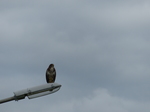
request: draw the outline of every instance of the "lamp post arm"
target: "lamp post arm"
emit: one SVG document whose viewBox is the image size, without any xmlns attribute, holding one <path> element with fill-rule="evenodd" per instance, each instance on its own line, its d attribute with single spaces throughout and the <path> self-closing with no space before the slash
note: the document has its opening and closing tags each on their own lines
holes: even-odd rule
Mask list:
<svg viewBox="0 0 150 112">
<path fill-rule="evenodd" d="M 26 95 L 29 99 L 40 97 L 46 95 L 51 94 L 58 91 L 60 89 L 61 85 L 56 83 L 50 83 L 46 84 L 38 86 L 25 89 L 15 92 L 14 91 L 14 96 L 12 97 L 7 98 L 0 100 L 0 104 L 3 103 L 8 102 L 13 100 L 17 101 L 23 99 L 25 99 Z"/>
<path fill-rule="evenodd" d="M 0 100 L 0 104 L 3 103 L 8 102 L 16 99 L 14 98 L 16 97 L 10 97 L 8 98 L 7 98 Z"/>
</svg>

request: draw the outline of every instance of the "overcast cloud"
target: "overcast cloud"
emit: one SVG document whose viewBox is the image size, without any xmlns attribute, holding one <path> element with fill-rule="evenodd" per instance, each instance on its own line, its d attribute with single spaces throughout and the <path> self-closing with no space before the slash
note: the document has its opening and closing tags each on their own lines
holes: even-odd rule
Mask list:
<svg viewBox="0 0 150 112">
<path fill-rule="evenodd" d="M 56 93 L 46 96 L 30 100 L 26 99 L 17 102 L 13 101 L 0 105 L 0 110 L 3 112 L 45 112 L 49 111 L 56 112 L 101 112 L 149 112 L 150 110 L 150 68 L 150 51 L 150 2 L 146 0 L 139 0 L 123 1 L 113 0 L 109 1 L 93 0 L 92 1 L 88 0 L 37 0 L 24 1 L 16 0 L 11 1 L 7 0 L 1 0 L 0 3 L 0 80 L 0 99 L 1 99 L 13 96 L 13 92 L 46 83 L 45 76 L 45 72 L 50 63 L 54 63 L 57 73 L 56 82 L 62 85 L 61 89 Z"/>
</svg>

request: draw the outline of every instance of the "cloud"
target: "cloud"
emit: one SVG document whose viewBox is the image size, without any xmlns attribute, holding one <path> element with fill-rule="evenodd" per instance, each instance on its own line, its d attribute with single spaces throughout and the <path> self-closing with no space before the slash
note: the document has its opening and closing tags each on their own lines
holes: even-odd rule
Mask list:
<svg viewBox="0 0 150 112">
<path fill-rule="evenodd" d="M 45 109 L 43 109 L 43 111 L 47 111 L 52 110 L 56 112 L 65 111 L 74 112 L 79 111 L 77 112 L 82 112 L 84 111 L 89 112 L 93 111 L 97 112 L 101 111 L 106 112 L 141 112 L 142 110 L 146 112 L 150 109 L 150 102 L 140 102 L 127 99 L 124 99 L 120 97 L 114 96 L 107 90 L 105 89 L 99 88 L 90 95 L 84 97 L 80 99 L 79 98 L 67 101 L 68 102 L 64 101 L 66 102 L 63 101 L 54 106 L 53 105 L 50 109 L 47 104 L 46 106 L 45 104 Z"/>
<path fill-rule="evenodd" d="M 73 1 L 66 0 L 62 1 L 49 1 L 45 0 L 41 2 L 40 0 L 32 1 L 22 1 L 15 0 L 12 2 L 1 0 L 0 7 L 1 20 L 0 21 L 1 26 L 0 29 L 0 64 L 1 90 L 4 92 L 0 94 L 1 98 L 9 96 L 12 92 L 29 87 L 39 85 L 45 83 L 45 73 L 46 69 L 50 63 L 54 63 L 57 71 L 57 77 L 56 82 L 62 84 L 62 89 L 58 92 L 59 96 L 57 94 L 49 98 L 53 101 L 57 102 L 61 108 L 65 110 L 68 105 L 70 111 L 74 111 L 76 106 L 80 110 L 87 110 L 78 104 L 80 104 L 89 109 L 93 110 L 98 101 L 102 106 L 96 106 L 95 109 L 100 110 L 109 110 L 108 105 L 111 105 L 110 109 L 126 111 L 139 109 L 139 111 L 143 101 L 145 106 L 150 104 L 145 102 L 149 102 L 150 98 L 149 91 L 149 76 L 150 72 L 149 67 L 149 57 L 150 55 L 149 50 L 150 46 L 149 31 L 149 7 L 150 3 L 146 0 L 140 1 L 131 0 L 133 1 L 99 1 L 95 0 L 91 2 L 87 0 L 77 1 L 73 0 Z M 15 103 L 8 103 L 8 107 L 11 106 L 18 105 L 19 107 L 23 104 L 31 104 L 30 108 L 34 110 L 36 106 L 41 105 L 38 101 L 40 101 L 44 104 L 50 101 L 46 96 L 32 101 L 24 100 L 23 102 Z M 55 111 L 61 111 L 56 109 L 56 104 L 52 103 L 51 104 Z M 133 108 L 131 108 L 126 104 L 130 104 Z M 90 96 L 91 91 L 95 92 Z M 21 107 L 26 109 L 25 105 Z M 36 103 L 35 107 L 31 106 Z M 99 88 L 106 88 L 104 89 L 97 89 Z"/>
</svg>

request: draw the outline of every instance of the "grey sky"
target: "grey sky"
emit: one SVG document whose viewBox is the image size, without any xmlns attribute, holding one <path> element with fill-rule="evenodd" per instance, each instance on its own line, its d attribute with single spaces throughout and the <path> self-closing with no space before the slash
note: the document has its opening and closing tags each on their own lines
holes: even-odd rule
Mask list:
<svg viewBox="0 0 150 112">
<path fill-rule="evenodd" d="M 18 102 L 11 102 L 0 105 L 0 110 L 10 112 L 38 112 L 51 111 L 60 112 L 64 111 L 75 112 L 92 112 L 90 111 L 99 112 L 142 112 L 140 111 L 149 112 L 150 110 L 150 92 L 149 88 L 150 82 L 150 51 L 149 53 L 150 45 L 150 20 L 150 2 L 146 0 L 119 1 L 117 0 L 109 1 L 93 0 L 95 1 L 83 0 L 54 0 L 41 0 L 23 1 L 15 0 L 11 1 L 7 0 L 1 0 L 0 3 L 0 76 L 1 80 L 0 89 L 0 99 L 2 99 L 13 95 L 13 92 L 30 87 L 46 83 L 45 76 L 46 69 L 50 63 L 54 63 L 57 73 L 56 82 L 62 84 L 62 88 L 57 93 L 39 98 L 30 100 L 26 99 Z"/>
</svg>

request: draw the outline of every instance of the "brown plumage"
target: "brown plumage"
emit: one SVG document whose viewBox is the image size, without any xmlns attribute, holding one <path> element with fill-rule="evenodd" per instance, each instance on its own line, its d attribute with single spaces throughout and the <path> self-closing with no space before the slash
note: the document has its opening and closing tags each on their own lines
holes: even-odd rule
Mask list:
<svg viewBox="0 0 150 112">
<path fill-rule="evenodd" d="M 46 79 L 47 83 L 54 83 L 55 81 L 56 75 L 56 71 L 54 67 L 54 64 L 50 64 L 46 71 Z"/>
</svg>

